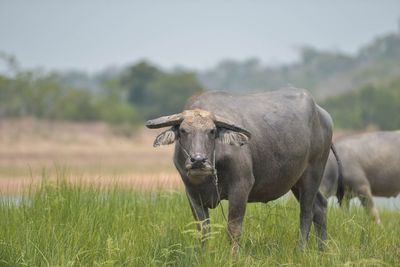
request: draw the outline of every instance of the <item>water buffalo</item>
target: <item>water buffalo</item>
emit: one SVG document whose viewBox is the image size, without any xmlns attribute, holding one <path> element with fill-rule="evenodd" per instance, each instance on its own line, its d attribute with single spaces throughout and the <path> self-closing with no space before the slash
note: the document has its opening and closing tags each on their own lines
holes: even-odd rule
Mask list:
<svg viewBox="0 0 400 267">
<path fill-rule="evenodd" d="M 247 202 L 265 202 L 277 199 L 291 190 L 300 203 L 300 248 L 303 249 L 308 238 L 312 220 L 314 223 L 319 247 L 323 249 L 323 242 L 326 238 L 326 211 L 327 201 L 319 191 L 319 187 L 330 148 L 332 135 L 332 121 L 330 115 L 316 104 L 307 91 L 300 89 L 289 88 L 270 92 L 237 96 L 222 92 L 207 92 L 189 99 L 186 104 L 182 113 L 161 117 L 147 122 L 146 127 L 153 128 L 171 127 L 156 137 L 154 146 L 170 144 L 176 142 L 174 157 L 174 163 L 182 178 L 193 215 L 195 219 L 202 222 L 201 229 L 209 223 L 209 208 L 215 208 L 223 198 L 229 200 L 228 223 L 228 233 L 232 240 L 232 250 L 237 251 Z"/>
<path fill-rule="evenodd" d="M 371 217 L 379 224 L 380 220 L 378 211 L 375 206 L 372 196 L 379 196 L 386 197 L 397 196 L 400 192 L 400 131 L 383 131 L 368 133 L 358 134 L 342 138 L 335 142 L 335 146 L 342 163 L 343 180 L 342 184 L 338 183 L 338 165 L 333 155 L 329 156 L 320 189 L 327 197 L 332 196 L 338 186 L 344 188 L 346 199 L 347 197 L 346 206 L 348 206 L 350 197 L 358 197 L 363 205 L 368 211 Z M 340 204 L 342 199 L 338 197 Z"/>
</svg>

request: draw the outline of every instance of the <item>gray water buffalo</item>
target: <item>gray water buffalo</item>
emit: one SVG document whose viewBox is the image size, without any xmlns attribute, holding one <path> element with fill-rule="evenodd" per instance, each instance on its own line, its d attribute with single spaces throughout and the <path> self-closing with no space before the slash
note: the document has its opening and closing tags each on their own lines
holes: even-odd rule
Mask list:
<svg viewBox="0 0 400 267">
<path fill-rule="evenodd" d="M 346 206 L 349 204 L 348 200 L 354 197 L 358 197 L 376 223 L 380 223 L 379 213 L 374 203 L 372 196 L 390 197 L 400 195 L 400 131 L 377 132 L 358 134 L 342 138 L 335 143 L 337 153 L 342 163 L 343 183 L 339 183 L 339 187 L 343 187 L 347 199 Z M 338 171 L 338 164 L 333 155 L 330 155 L 326 167 L 320 190 L 328 197 L 334 195 L 338 186 Z M 341 197 L 338 197 L 340 204 L 342 201 Z"/>
<path fill-rule="evenodd" d="M 291 190 L 300 203 L 300 248 L 303 249 L 308 238 L 311 223 L 314 222 L 319 247 L 323 249 L 323 242 L 326 238 L 326 210 L 327 202 L 323 195 L 319 192 L 319 188 L 332 140 L 332 121 L 330 115 L 316 104 L 307 91 L 299 89 L 290 88 L 270 92 L 237 96 L 221 92 L 207 92 L 189 99 L 186 104 L 182 113 L 161 117 L 147 122 L 146 127 L 151 128 L 171 127 L 156 137 L 154 146 L 176 143 L 174 158 L 174 163 L 183 180 L 192 212 L 196 220 L 202 222 L 199 226 L 201 231 L 209 222 L 209 208 L 215 208 L 223 198 L 229 200 L 228 221 L 228 233 L 232 241 L 232 250 L 237 252 L 247 202 L 265 202 L 277 199 Z"/>
</svg>

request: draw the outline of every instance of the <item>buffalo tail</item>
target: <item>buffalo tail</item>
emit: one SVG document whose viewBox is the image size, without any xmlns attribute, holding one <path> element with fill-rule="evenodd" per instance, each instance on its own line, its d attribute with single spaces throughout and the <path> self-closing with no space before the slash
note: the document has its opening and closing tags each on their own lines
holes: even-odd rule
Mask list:
<svg viewBox="0 0 400 267">
<path fill-rule="evenodd" d="M 342 163 L 339 158 L 336 150 L 333 144 L 331 144 L 331 149 L 336 159 L 338 166 L 338 181 L 336 195 L 337 196 L 339 205 L 341 206 L 344 195 L 343 175 L 343 167 Z"/>
</svg>

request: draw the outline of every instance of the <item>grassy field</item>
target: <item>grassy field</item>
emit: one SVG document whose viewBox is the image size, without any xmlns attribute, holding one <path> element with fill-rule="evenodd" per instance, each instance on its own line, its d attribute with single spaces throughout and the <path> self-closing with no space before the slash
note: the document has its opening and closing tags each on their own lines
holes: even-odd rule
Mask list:
<svg viewBox="0 0 400 267">
<path fill-rule="evenodd" d="M 400 214 L 382 210 L 383 227 L 376 226 L 367 217 L 363 210 L 354 207 L 350 213 L 337 208 L 330 208 L 328 216 L 329 239 L 326 252 L 317 252 L 315 239 L 311 235 L 309 245 L 304 253 L 299 252 L 296 247 L 298 234 L 298 204 L 292 199 L 262 204 L 250 204 L 244 224 L 244 235 L 242 239 L 242 248 L 238 257 L 231 258 L 228 240 L 225 231 L 225 222 L 220 209 L 216 209 L 211 212 L 212 223 L 212 234 L 209 238 L 207 248 L 201 249 L 196 228 L 183 192 L 179 191 L 166 191 L 140 192 L 113 187 L 102 188 L 73 185 L 61 181 L 57 182 L 43 182 L 39 188 L 21 198 L 3 198 L 0 209 L 0 266 L 230 266 L 398 266 L 400 257 Z"/>
<path fill-rule="evenodd" d="M 0 121 L 0 266 L 323 266 L 400 266 L 400 212 L 381 210 L 382 228 L 373 224 L 362 209 L 354 207 L 350 213 L 333 207 L 328 210 L 328 230 L 329 236 L 326 252 L 317 252 L 315 239 L 311 236 L 308 248 L 303 254 L 297 250 L 299 219 L 299 206 L 293 198 L 264 204 L 250 204 L 245 219 L 241 252 L 237 258 L 231 258 L 229 244 L 225 229 L 226 223 L 219 208 L 211 211 L 212 231 L 206 248 L 201 248 L 197 231 L 179 178 L 172 164 L 172 146 L 154 149 L 151 144 L 158 131 L 147 131 L 143 129 L 132 129 L 131 135 L 116 135 L 115 130 L 102 124 L 56 123 L 24 120 L 20 121 Z M 225 200 L 222 205 L 227 209 Z"/>
</svg>

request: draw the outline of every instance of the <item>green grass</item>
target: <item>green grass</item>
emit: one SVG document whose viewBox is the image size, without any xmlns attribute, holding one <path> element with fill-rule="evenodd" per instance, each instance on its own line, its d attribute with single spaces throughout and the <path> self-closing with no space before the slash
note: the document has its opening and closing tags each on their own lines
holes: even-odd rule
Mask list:
<svg viewBox="0 0 400 267">
<path fill-rule="evenodd" d="M 62 181 L 57 183 L 43 183 L 39 189 L 17 200 L 3 199 L 0 204 L 0 266 L 230 266 L 344 266 L 394 266 L 400 263 L 400 214 L 392 211 L 381 210 L 382 227 L 377 226 L 370 221 L 362 209 L 353 208 L 350 213 L 337 208 L 329 208 L 328 225 L 329 238 L 325 252 L 317 252 L 313 234 L 310 236 L 309 245 L 304 253 L 297 250 L 299 205 L 292 199 L 264 204 L 249 204 L 243 229 L 242 246 L 239 256 L 235 258 L 230 257 L 230 249 L 225 230 L 225 221 L 219 208 L 211 211 L 212 225 L 212 233 L 205 248 L 201 248 L 196 229 L 184 192 L 138 192 L 116 188 L 104 189 L 68 185 Z M 227 211 L 226 201 L 223 208 Z"/>
</svg>

